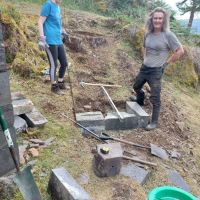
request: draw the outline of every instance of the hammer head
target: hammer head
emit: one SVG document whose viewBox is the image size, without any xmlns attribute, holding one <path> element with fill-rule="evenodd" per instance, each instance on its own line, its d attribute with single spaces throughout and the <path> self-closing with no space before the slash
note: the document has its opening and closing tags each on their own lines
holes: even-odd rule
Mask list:
<svg viewBox="0 0 200 200">
<path fill-rule="evenodd" d="M 85 84 L 85 83 L 82 79 L 80 82 L 80 86 L 84 88 Z"/>
</svg>

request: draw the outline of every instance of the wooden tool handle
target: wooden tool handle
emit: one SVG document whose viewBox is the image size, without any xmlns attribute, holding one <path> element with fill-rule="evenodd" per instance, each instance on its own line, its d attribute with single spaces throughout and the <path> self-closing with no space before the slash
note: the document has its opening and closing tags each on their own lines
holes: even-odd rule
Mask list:
<svg viewBox="0 0 200 200">
<path fill-rule="evenodd" d="M 146 164 L 152 166 L 157 166 L 157 164 L 155 163 L 150 162 L 141 160 L 140 159 L 132 158 L 127 156 L 123 156 L 122 158 L 133 161 L 138 162 L 144 164 Z"/>
</svg>

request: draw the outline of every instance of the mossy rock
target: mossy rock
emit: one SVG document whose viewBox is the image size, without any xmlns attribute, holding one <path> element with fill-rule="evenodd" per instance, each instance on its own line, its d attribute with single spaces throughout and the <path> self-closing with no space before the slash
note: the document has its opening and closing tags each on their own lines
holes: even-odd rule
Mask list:
<svg viewBox="0 0 200 200">
<path fill-rule="evenodd" d="M 183 84 L 194 87 L 197 87 L 198 83 L 198 77 L 195 71 L 195 67 L 193 63 L 193 61 L 188 48 L 185 47 L 184 50 L 185 52 L 183 56 L 177 61 L 166 68 L 165 73 L 167 76 L 171 77 L 173 81 L 176 81 Z"/>
</svg>

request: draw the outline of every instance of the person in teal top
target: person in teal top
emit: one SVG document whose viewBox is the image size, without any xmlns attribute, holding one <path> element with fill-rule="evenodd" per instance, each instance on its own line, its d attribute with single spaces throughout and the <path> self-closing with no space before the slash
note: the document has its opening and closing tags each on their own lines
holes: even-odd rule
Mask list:
<svg viewBox="0 0 200 200">
<path fill-rule="evenodd" d="M 43 4 L 38 22 L 40 36 L 39 47 L 40 50 L 46 50 L 50 66 L 51 91 L 57 94 L 61 95 L 65 94 L 60 90 L 64 89 L 68 89 L 67 88 L 64 82 L 64 77 L 66 69 L 68 66 L 67 58 L 62 40 L 62 36 L 63 34 L 66 38 L 68 36 L 66 32 L 64 31 L 62 27 L 61 12 L 59 4 L 61 3 L 61 0 L 48 0 Z M 59 60 L 60 64 L 60 66 L 58 76 L 58 80 L 56 80 L 56 76 L 57 60 Z M 53 58 L 53 63 L 51 58 L 51 57 Z M 48 53 L 50 50 L 50 54 Z"/>
</svg>

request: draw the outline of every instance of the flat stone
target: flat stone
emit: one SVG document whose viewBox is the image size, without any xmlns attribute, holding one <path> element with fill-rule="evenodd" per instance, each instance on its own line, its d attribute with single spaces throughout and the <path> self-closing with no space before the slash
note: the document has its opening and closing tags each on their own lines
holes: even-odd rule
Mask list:
<svg viewBox="0 0 200 200">
<path fill-rule="evenodd" d="M 17 134 L 20 133 L 25 132 L 27 130 L 28 126 L 25 120 L 22 118 L 18 116 L 14 116 L 14 126 Z"/>
<path fill-rule="evenodd" d="M 126 109 L 127 113 L 134 114 L 138 117 L 138 128 L 142 128 L 146 127 L 149 121 L 150 116 L 149 115 L 149 114 L 145 112 L 141 106 L 136 102 L 131 101 L 127 101 L 126 104 Z"/>
<path fill-rule="evenodd" d="M 98 111 L 99 112 L 89 112 L 77 113 L 76 116 L 76 121 L 80 124 L 85 127 L 100 127 L 105 126 L 105 123 L 104 118 L 102 113 Z"/>
<path fill-rule="evenodd" d="M 7 72 L 4 72 L 0 73 L 0 106 L 4 106 L 10 104 L 11 104 L 10 86 L 9 81 L 9 77 Z"/>
<path fill-rule="evenodd" d="M 33 105 L 32 101 L 28 99 L 20 99 L 18 100 L 13 100 L 12 103 L 14 111 L 14 115 L 19 115 L 27 113 L 30 113 L 33 109 L 34 106 Z"/>
<path fill-rule="evenodd" d="M 7 126 L 8 128 L 12 126 L 13 126 L 14 122 L 13 109 L 13 108 L 12 104 L 7 104 L 9 105 L 1 106 L 1 107 L 3 115 L 4 118 L 7 124 Z M 0 127 L 0 131 L 2 131 L 1 125 Z"/>
<path fill-rule="evenodd" d="M 121 169 L 120 174 L 125 176 L 129 177 L 135 181 L 136 181 L 142 185 L 144 185 L 146 181 L 150 175 L 150 171 L 144 169 L 137 166 L 133 164 L 128 163 L 130 164 L 126 165 L 123 165 Z"/>
<path fill-rule="evenodd" d="M 22 93 L 18 92 L 13 92 L 12 91 L 11 96 L 12 101 L 17 100 L 26 99 L 26 98 Z"/>
<path fill-rule="evenodd" d="M 158 146 L 154 144 L 150 144 L 151 150 L 151 154 L 156 156 L 162 159 L 167 160 L 168 160 L 169 157 L 166 151 L 160 147 L 158 147 Z"/>
<path fill-rule="evenodd" d="M 35 144 L 44 145 L 45 143 L 45 141 L 38 139 L 29 139 L 29 141 Z"/>
<path fill-rule="evenodd" d="M 124 112 L 120 112 L 120 113 L 123 118 L 121 121 L 116 113 L 107 113 L 107 116 L 105 118 L 105 124 L 106 130 L 120 130 L 133 129 L 138 127 L 138 119 L 136 115 L 135 114 L 131 114 Z"/>
<path fill-rule="evenodd" d="M 167 170 L 168 172 L 169 180 L 178 187 L 188 192 L 190 192 L 190 188 L 189 186 L 182 177 L 176 170 Z"/>
<path fill-rule="evenodd" d="M 43 126 L 48 122 L 46 118 L 35 108 L 33 108 L 33 110 L 31 112 L 23 114 L 24 115 L 21 115 L 26 121 L 29 127 L 39 127 Z"/>
<path fill-rule="evenodd" d="M 90 196 L 88 194 L 75 180 L 64 168 L 58 168 L 56 169 L 52 169 L 52 170 L 49 182 L 48 189 L 51 195 L 52 199 L 61 200 L 91 200 Z"/>
</svg>

